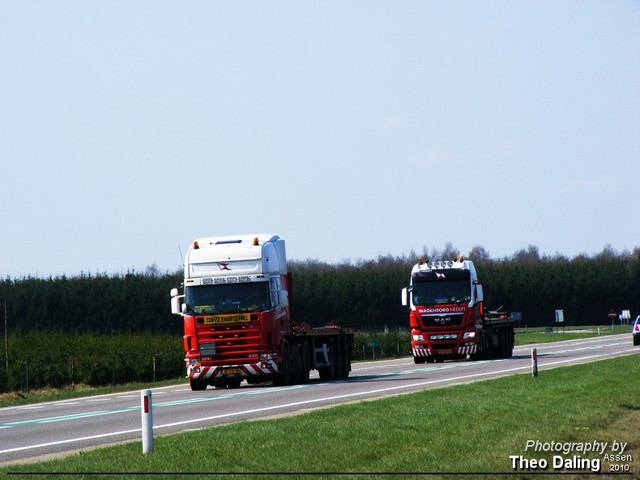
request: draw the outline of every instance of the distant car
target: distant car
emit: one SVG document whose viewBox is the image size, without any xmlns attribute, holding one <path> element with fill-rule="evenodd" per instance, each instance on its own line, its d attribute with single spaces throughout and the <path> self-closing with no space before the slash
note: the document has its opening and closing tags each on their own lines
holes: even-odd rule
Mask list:
<svg viewBox="0 0 640 480">
<path fill-rule="evenodd" d="M 633 337 L 633 345 L 637 346 L 640 345 L 640 315 L 638 315 L 635 321 L 632 329 Z"/>
</svg>

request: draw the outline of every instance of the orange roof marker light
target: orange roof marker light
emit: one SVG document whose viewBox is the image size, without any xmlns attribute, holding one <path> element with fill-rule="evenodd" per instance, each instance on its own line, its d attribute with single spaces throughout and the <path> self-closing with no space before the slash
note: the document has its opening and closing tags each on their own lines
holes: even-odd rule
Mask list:
<svg viewBox="0 0 640 480">
<path fill-rule="evenodd" d="M 253 240 L 253 244 L 254 246 L 258 246 L 259 244 L 259 239 L 258 237 L 254 237 Z"/>
<path fill-rule="evenodd" d="M 464 260 L 464 256 L 462 255 L 460 255 L 458 260 L 461 264 Z"/>
<path fill-rule="evenodd" d="M 198 242 L 199 241 L 194 241 L 193 244 L 193 249 L 198 249 L 200 248 Z"/>
</svg>

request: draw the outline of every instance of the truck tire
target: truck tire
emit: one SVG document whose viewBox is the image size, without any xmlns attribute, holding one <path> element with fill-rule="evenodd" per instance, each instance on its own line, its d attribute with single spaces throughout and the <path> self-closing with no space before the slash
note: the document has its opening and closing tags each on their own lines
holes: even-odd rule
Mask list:
<svg viewBox="0 0 640 480">
<path fill-rule="evenodd" d="M 281 367 L 280 372 L 276 375 L 274 383 L 281 386 L 289 385 L 291 381 L 291 362 L 290 355 L 289 344 L 285 342 L 283 346 L 282 352 Z"/>
<path fill-rule="evenodd" d="M 217 379 L 213 381 L 212 384 L 216 389 L 226 389 L 228 385 L 227 386 L 227 381 L 224 379 Z"/>
<path fill-rule="evenodd" d="M 342 360 L 341 364 L 342 368 L 341 376 L 340 377 L 344 379 L 348 378 L 350 373 L 351 367 L 351 357 L 348 342 L 346 337 L 341 338 L 342 352 Z"/>
<path fill-rule="evenodd" d="M 493 352 L 491 333 L 483 329 L 481 332 L 481 340 L 480 344 L 481 346 L 481 350 L 479 353 L 478 358 L 481 360 L 488 360 L 494 357 L 492 356 Z"/>
<path fill-rule="evenodd" d="M 334 341 L 335 352 L 335 356 L 334 358 L 335 362 L 334 375 L 334 379 L 341 379 L 343 374 L 343 357 L 344 359 L 343 350 L 343 346 L 340 338 L 336 338 Z"/>
<path fill-rule="evenodd" d="M 513 342 L 510 330 L 503 329 L 501 332 L 500 338 L 501 342 L 501 358 L 508 358 L 512 356 L 513 348 Z"/>
<path fill-rule="evenodd" d="M 330 341 L 330 349 L 329 353 L 330 363 L 330 369 L 331 373 L 330 378 L 332 380 L 338 378 L 339 370 L 339 362 L 340 354 L 338 350 L 339 345 L 333 337 Z"/>
<path fill-rule="evenodd" d="M 292 345 L 291 350 L 291 377 L 290 384 L 299 384 L 300 382 L 302 370 L 302 363 L 300 345 Z"/>
<path fill-rule="evenodd" d="M 300 383 L 304 384 L 308 383 L 310 375 L 311 363 L 309 344 L 306 341 L 301 347 L 300 357 L 301 359 L 301 367 L 302 369 L 300 375 Z"/>
<path fill-rule="evenodd" d="M 190 379 L 189 382 L 190 382 L 190 386 L 192 391 L 202 391 L 206 390 L 207 386 L 207 382 L 202 380 Z"/>
<path fill-rule="evenodd" d="M 512 359 L 514 347 L 514 334 L 513 330 L 509 330 L 508 333 L 508 346 L 507 357 Z"/>
<path fill-rule="evenodd" d="M 231 389 L 239 388 L 241 384 L 242 380 L 242 379 L 238 377 L 234 377 L 227 380 L 227 387 Z"/>
</svg>

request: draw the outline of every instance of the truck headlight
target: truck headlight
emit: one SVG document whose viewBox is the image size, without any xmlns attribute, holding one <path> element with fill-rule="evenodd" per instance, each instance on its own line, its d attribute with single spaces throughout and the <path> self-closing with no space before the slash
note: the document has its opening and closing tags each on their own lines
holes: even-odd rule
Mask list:
<svg viewBox="0 0 640 480">
<path fill-rule="evenodd" d="M 424 336 L 421 334 L 414 334 L 413 336 L 412 334 L 413 341 L 424 341 Z"/>
<path fill-rule="evenodd" d="M 475 338 L 476 334 L 475 330 L 470 332 L 465 332 L 463 336 L 463 339 L 471 338 Z"/>
</svg>

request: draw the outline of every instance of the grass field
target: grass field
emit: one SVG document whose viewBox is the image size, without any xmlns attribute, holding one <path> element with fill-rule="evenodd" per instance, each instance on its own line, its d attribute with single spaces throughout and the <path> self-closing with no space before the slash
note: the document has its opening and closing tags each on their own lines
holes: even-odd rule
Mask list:
<svg viewBox="0 0 640 480">
<path fill-rule="evenodd" d="M 190 475 L 196 478 L 245 478 L 250 475 L 260 478 L 386 478 L 426 478 L 464 478 L 491 478 L 499 474 L 516 474 L 508 478 L 545 478 L 542 474 L 563 473 L 562 478 L 585 478 L 589 470 L 552 469 L 554 455 L 570 461 L 575 456 L 599 468 L 599 478 L 609 477 L 613 468 L 627 474 L 616 478 L 640 478 L 640 354 L 588 364 L 542 371 L 537 379 L 525 374 L 320 410 L 290 417 L 241 423 L 181 434 L 156 437 L 154 452 L 143 456 L 140 442 L 83 452 L 43 463 L 3 467 L 0 472 L 10 478 L 48 478 L 52 476 L 80 478 L 173 478 Z M 526 448 L 529 441 L 549 445 L 553 442 L 563 447 L 573 441 L 581 444 L 606 443 L 603 453 L 582 453 L 574 446 L 570 452 L 536 452 Z M 528 471 L 513 468 L 511 456 L 548 461 L 548 468 Z M 612 462 L 608 456 L 615 454 L 614 447 L 626 443 L 625 458 Z"/>
<path fill-rule="evenodd" d="M 631 326 L 626 325 L 620 326 L 621 325 L 614 326 L 609 325 L 605 326 L 587 326 L 565 327 L 527 328 L 516 329 L 515 341 L 517 345 L 524 345 L 536 343 L 542 343 L 587 338 L 597 336 L 617 334 L 625 334 L 631 332 Z"/>
</svg>

